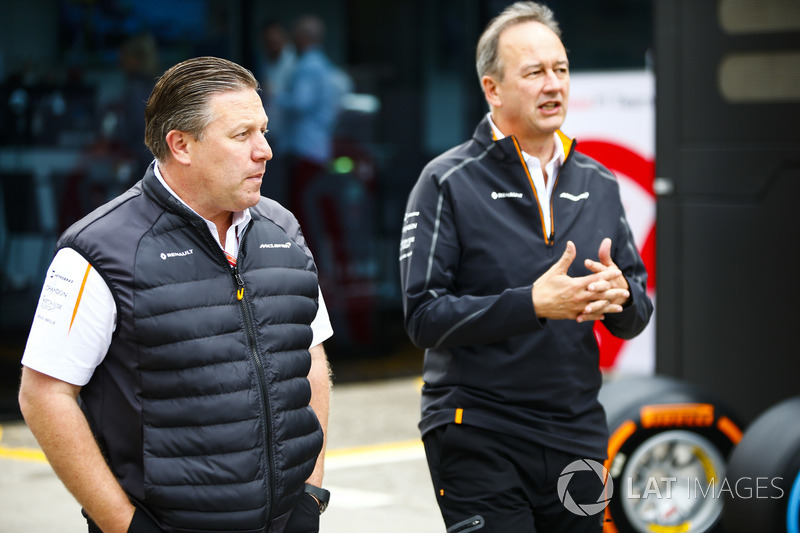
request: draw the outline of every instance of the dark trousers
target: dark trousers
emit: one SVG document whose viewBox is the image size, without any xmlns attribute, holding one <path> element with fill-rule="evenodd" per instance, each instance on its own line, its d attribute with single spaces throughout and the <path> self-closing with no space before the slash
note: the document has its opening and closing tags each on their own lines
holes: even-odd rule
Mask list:
<svg viewBox="0 0 800 533">
<path fill-rule="evenodd" d="M 128 533 L 161 533 L 161 529 L 151 520 L 147 514 L 139 509 L 137 509 L 134 515 L 128 530 Z M 88 529 L 88 533 L 102 533 L 101 529 L 88 516 L 85 511 L 82 510 L 83 516 L 87 519 Z"/>
<path fill-rule="evenodd" d="M 559 496 L 558 481 L 566 467 L 580 458 L 509 436 L 464 425 L 449 424 L 430 431 L 423 438 L 428 463 L 436 496 L 448 533 L 489 532 L 516 533 L 601 533 L 604 513 L 601 511 L 589 516 L 577 514 L 566 507 L 576 508 L 571 502 L 584 503 L 596 503 L 603 494 L 604 485 L 595 472 L 577 472 L 561 481 L 566 490 Z"/>
<path fill-rule="evenodd" d="M 316 500 L 308 494 L 303 493 L 300 497 L 285 525 L 284 533 L 318 533 L 320 517 L 319 508 Z M 130 526 L 128 533 L 158 533 L 162 530 L 150 519 L 146 513 L 137 508 Z M 88 533 L 103 533 L 100 529 L 88 516 L 86 512 L 81 510 L 88 523 Z"/>
</svg>

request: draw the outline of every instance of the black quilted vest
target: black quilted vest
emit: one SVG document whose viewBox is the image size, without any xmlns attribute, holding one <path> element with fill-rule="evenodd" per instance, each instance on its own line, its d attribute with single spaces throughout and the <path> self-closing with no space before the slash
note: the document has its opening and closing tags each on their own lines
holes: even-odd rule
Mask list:
<svg viewBox="0 0 800 533">
<path fill-rule="evenodd" d="M 59 247 L 72 247 L 85 256 L 107 282 L 114 296 L 118 313 L 115 333 L 107 356 L 81 393 L 84 410 L 111 468 L 132 500 L 148 511 L 167 532 L 260 532 L 280 530 L 312 469 L 322 445 L 322 430 L 309 404 L 310 326 L 318 307 L 318 281 L 314 264 L 294 217 L 276 203 L 264 198 L 251 212 L 253 219 L 241 240 L 237 268 L 232 269 L 204 222 L 166 191 L 150 169 L 140 182 L 120 197 L 79 221 L 60 238 Z"/>
</svg>

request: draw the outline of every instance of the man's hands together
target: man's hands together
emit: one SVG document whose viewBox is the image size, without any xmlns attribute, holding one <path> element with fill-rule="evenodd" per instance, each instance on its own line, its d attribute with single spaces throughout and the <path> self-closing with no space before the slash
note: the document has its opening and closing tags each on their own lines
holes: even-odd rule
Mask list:
<svg viewBox="0 0 800 533">
<path fill-rule="evenodd" d="M 566 274 L 577 255 L 576 247 L 572 241 L 568 241 L 566 248 L 560 259 L 534 283 L 532 293 L 534 307 L 538 317 L 542 318 L 575 320 L 579 322 L 603 320 L 606 314 L 621 312 L 624 304 L 630 297 L 627 281 L 611 258 L 611 239 L 605 238 L 601 243 L 598 252 L 598 262 L 587 258 L 583 265 L 593 273 L 586 276 L 574 278 Z"/>
</svg>

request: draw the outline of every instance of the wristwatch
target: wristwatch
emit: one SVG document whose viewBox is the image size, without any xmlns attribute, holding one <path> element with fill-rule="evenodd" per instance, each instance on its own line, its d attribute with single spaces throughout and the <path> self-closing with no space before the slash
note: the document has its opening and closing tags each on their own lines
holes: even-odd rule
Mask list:
<svg viewBox="0 0 800 533">
<path fill-rule="evenodd" d="M 330 493 L 328 490 L 306 483 L 304 487 L 304 491 L 309 494 L 317 500 L 319 507 L 319 511 L 321 515 L 326 509 L 329 503 L 330 497 Z"/>
</svg>

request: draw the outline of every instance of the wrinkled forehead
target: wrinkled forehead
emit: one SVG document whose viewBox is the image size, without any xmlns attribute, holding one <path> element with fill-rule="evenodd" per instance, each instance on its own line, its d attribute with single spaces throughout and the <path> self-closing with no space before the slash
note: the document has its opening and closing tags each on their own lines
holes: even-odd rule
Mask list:
<svg viewBox="0 0 800 533">
<path fill-rule="evenodd" d="M 253 89 L 248 88 L 239 90 L 219 92 L 209 97 L 208 106 L 213 122 L 221 126 L 233 127 L 234 124 L 248 124 L 253 123 L 266 124 L 267 118 L 260 95 Z"/>
</svg>

